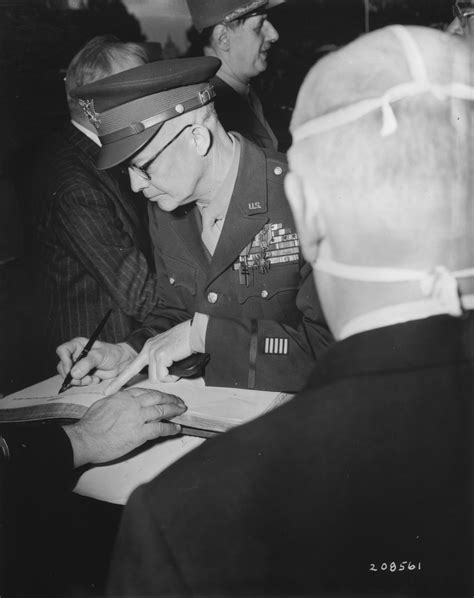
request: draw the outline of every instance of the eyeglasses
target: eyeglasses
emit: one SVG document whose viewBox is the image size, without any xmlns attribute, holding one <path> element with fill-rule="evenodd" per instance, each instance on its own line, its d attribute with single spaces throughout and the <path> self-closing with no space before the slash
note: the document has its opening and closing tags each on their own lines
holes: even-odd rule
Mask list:
<svg viewBox="0 0 474 598">
<path fill-rule="evenodd" d="M 140 166 L 130 163 L 126 165 L 126 169 L 130 169 L 134 171 L 139 177 L 147 181 L 151 181 L 151 177 L 148 171 L 151 166 L 155 161 L 164 151 L 168 147 L 184 132 L 187 128 L 192 126 L 190 123 L 183 128 L 164 145 L 155 155 L 144 164 Z"/>
</svg>

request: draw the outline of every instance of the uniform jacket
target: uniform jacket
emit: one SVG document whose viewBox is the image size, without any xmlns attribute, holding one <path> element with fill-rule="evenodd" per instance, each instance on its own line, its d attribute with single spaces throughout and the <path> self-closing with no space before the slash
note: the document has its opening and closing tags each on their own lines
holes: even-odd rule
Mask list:
<svg viewBox="0 0 474 598">
<path fill-rule="evenodd" d="M 128 342 L 139 351 L 145 339 L 191 317 L 197 312 L 209 315 L 205 347 L 212 357 L 206 369 L 205 378 L 207 385 L 293 391 L 303 386 L 316 360 L 325 350 L 331 339 L 319 306 L 310 266 L 305 263 L 300 253 L 293 220 L 283 189 L 283 181 L 287 166 L 283 155 L 272 152 L 267 153 L 241 137 L 241 156 L 236 182 L 220 238 L 212 259 L 202 242 L 200 216 L 197 206 L 184 206 L 185 210 L 166 213 L 153 204 L 150 213 L 150 226 L 160 287 L 161 307 L 159 317 L 149 318 L 145 323 L 149 328 L 133 333 Z M 283 253 L 292 253 L 296 261 L 271 264 L 266 274 L 253 267 L 248 287 L 240 274 L 239 257 L 250 243 L 257 244 L 256 237 L 265 226 L 275 238 L 292 237 Z M 269 228 L 273 225 L 278 225 L 272 233 Z"/>
<path fill-rule="evenodd" d="M 203 444 L 135 493 L 127 505 L 111 570 L 110 595 L 115 596 L 324 596 L 443 596 L 447 598 L 472 595 L 472 408 L 474 381 L 474 320 L 472 312 L 466 319 L 441 316 L 358 334 L 332 346 L 318 364 L 306 390 L 288 404 L 263 417 Z"/>
<path fill-rule="evenodd" d="M 38 177 L 35 181 L 36 224 L 35 255 L 37 262 L 37 292 L 42 348 L 47 347 L 45 353 L 50 356 L 49 363 L 54 365 L 56 361 L 54 350 L 57 345 L 79 335 L 88 337 L 109 308 L 113 307 L 113 312 L 99 340 L 114 342 L 122 341 L 150 312 L 157 302 L 158 288 L 155 275 L 147 260 L 149 249 L 149 238 L 146 223 L 137 208 L 142 199 L 131 192 L 127 180 L 120 187 L 118 180 L 109 172 L 99 171 L 94 167 L 99 147 L 69 123 L 44 152 L 38 168 Z"/>
<path fill-rule="evenodd" d="M 266 129 L 254 113 L 246 100 L 229 85 L 217 76 L 210 80 L 216 92 L 216 96 L 214 103 L 219 119 L 226 131 L 236 131 L 260 147 L 269 149 L 273 149 L 273 142 Z"/>
</svg>

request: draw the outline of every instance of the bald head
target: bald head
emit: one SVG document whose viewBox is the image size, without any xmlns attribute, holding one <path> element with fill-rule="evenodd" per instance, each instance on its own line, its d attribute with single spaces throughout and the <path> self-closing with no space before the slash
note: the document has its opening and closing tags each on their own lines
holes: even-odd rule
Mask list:
<svg viewBox="0 0 474 598">
<path fill-rule="evenodd" d="M 380 279 L 382 269 L 429 271 L 440 265 L 452 271 L 474 266 L 474 217 L 471 197 L 472 113 L 474 94 L 471 83 L 469 46 L 462 40 L 430 29 L 394 27 L 377 31 L 363 37 L 319 62 L 309 73 L 300 91 L 291 126 L 293 143 L 289 153 L 290 173 L 285 182 L 305 257 L 313 264 L 318 260 L 315 276 L 319 294 L 329 324 L 337 339 L 347 322 L 360 315 L 388 306 L 422 299 L 424 291 L 418 282 L 368 282 Z"/>
<path fill-rule="evenodd" d="M 471 187 L 470 168 L 472 102 L 446 97 L 441 100 L 432 93 L 417 93 L 392 102 L 384 109 L 378 107 L 359 117 L 357 111 L 334 112 L 371 98 L 381 98 L 389 89 L 427 77 L 430 83 L 441 87 L 455 83 L 470 84 L 469 46 L 461 40 L 434 30 L 412 27 L 406 29 L 415 43 L 414 47 L 400 39 L 390 27 L 362 37 L 319 62 L 309 73 L 300 91 L 291 126 L 292 133 L 299 139 L 298 132 L 305 123 L 319 119 L 315 132 L 294 143 L 289 154 L 291 168 L 310 191 L 319 208 L 334 259 L 348 263 L 371 265 L 398 265 L 426 268 L 441 262 L 450 267 L 472 261 L 472 233 L 474 229 L 470 196 Z"/>
</svg>

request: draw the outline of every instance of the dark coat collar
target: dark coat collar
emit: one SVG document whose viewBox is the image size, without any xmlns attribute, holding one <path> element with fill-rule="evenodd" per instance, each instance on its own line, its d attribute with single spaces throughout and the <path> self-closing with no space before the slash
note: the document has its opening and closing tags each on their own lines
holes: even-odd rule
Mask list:
<svg viewBox="0 0 474 598">
<path fill-rule="evenodd" d="M 212 78 L 211 82 L 215 89 L 216 93 L 215 105 L 218 116 L 221 123 L 227 131 L 235 131 L 243 135 L 261 147 L 271 149 L 274 147 L 272 138 L 269 135 L 267 130 L 254 113 L 247 101 L 229 85 L 217 76 Z"/>
<path fill-rule="evenodd" d="M 373 375 L 378 373 L 403 371 L 439 366 L 449 363 L 470 362 L 474 361 L 474 312 L 467 312 L 465 316 L 459 318 L 443 315 L 377 329 L 357 334 L 337 343 L 330 348 L 315 368 L 310 383 L 310 387 L 318 387 L 355 376 Z"/>
</svg>

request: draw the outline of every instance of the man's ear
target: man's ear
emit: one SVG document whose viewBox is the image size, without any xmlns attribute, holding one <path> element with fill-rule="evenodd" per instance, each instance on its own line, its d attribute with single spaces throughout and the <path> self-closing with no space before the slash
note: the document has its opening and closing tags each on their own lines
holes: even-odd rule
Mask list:
<svg viewBox="0 0 474 598">
<path fill-rule="evenodd" d="M 215 48 L 224 51 L 228 51 L 230 45 L 229 30 L 224 24 L 219 24 L 214 27 L 212 34 L 212 41 Z"/>
<path fill-rule="evenodd" d="M 191 130 L 196 151 L 199 156 L 206 156 L 209 151 L 211 147 L 212 141 L 212 137 L 211 133 L 209 129 L 203 125 L 195 124 Z"/>
<path fill-rule="evenodd" d="M 325 235 L 325 225 L 324 220 L 320 212 L 319 202 L 311 186 L 304 184 L 296 174 L 289 172 L 285 178 L 285 191 L 290 205 L 297 229 L 302 250 L 304 257 L 309 263 L 313 263 L 317 257 L 320 244 Z"/>
</svg>

